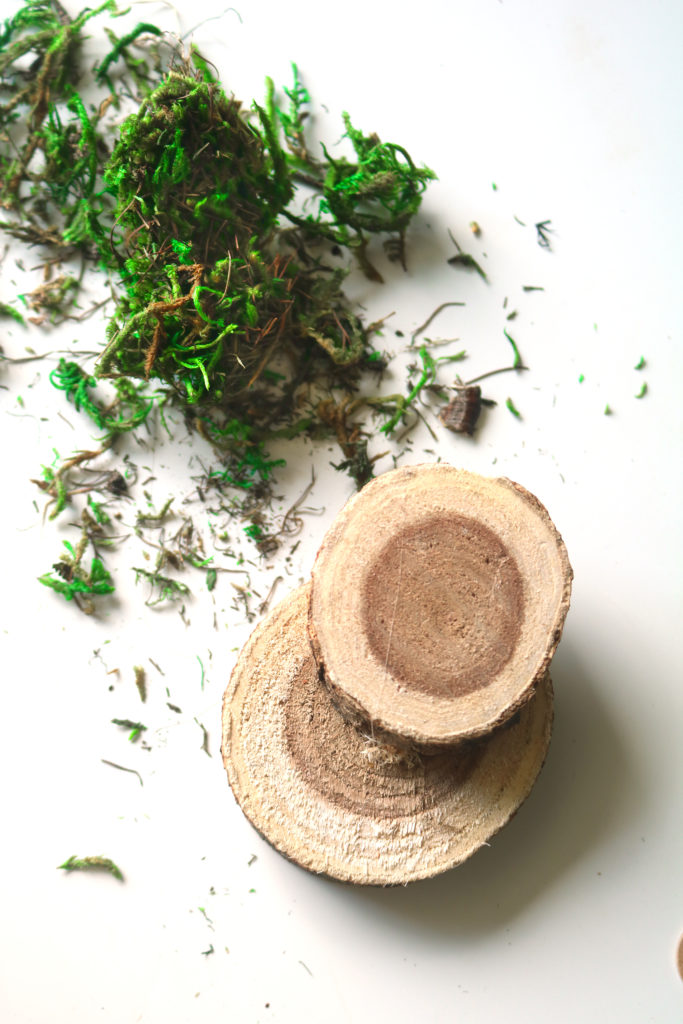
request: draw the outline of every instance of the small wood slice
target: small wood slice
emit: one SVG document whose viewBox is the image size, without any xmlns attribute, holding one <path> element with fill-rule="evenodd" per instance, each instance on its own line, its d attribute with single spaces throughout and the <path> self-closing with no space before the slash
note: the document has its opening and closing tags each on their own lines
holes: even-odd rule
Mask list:
<svg viewBox="0 0 683 1024">
<path fill-rule="evenodd" d="M 254 827 L 281 853 L 309 871 L 358 884 L 395 885 L 433 876 L 464 861 L 511 818 L 531 789 L 544 760 L 550 736 L 552 717 L 552 690 L 547 676 L 515 721 L 484 740 L 431 756 L 380 745 L 358 731 L 337 711 L 326 688 L 321 685 L 305 628 L 311 585 L 305 585 L 281 602 L 256 629 L 241 653 L 226 691 L 223 709 L 223 758 L 234 795 Z"/>
<path fill-rule="evenodd" d="M 424 750 L 435 750 L 481 736 L 503 723 L 524 705 L 547 670 L 560 637 L 569 602 L 572 574 L 563 542 L 541 503 L 521 486 L 503 478 L 486 478 L 441 464 L 395 470 L 372 481 L 346 505 L 327 533 L 314 565 L 309 620 L 311 643 L 323 677 L 342 712 L 360 727 Z"/>
</svg>

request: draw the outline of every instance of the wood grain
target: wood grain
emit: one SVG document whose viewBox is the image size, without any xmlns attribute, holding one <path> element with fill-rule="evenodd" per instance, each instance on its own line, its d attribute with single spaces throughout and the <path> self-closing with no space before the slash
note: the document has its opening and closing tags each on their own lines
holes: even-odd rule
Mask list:
<svg viewBox="0 0 683 1024">
<path fill-rule="evenodd" d="M 484 740 L 432 755 L 380 744 L 368 733 L 361 732 L 339 713 L 319 679 L 306 628 L 310 591 L 308 583 L 281 602 L 256 629 L 240 654 L 224 698 L 222 755 L 234 796 L 253 825 L 278 851 L 308 870 L 357 884 L 394 885 L 432 876 L 462 862 L 492 837 L 512 816 L 531 789 L 544 760 L 550 736 L 552 716 L 552 690 L 547 676 L 540 681 L 536 695 L 526 703 L 515 721 Z"/>
<path fill-rule="evenodd" d="M 525 704 L 546 672 L 558 642 L 569 605 L 572 574 L 564 544 L 543 505 L 525 489 L 505 478 L 487 478 L 440 464 L 399 469 L 373 480 L 345 506 L 326 535 L 313 568 L 308 630 L 321 675 L 341 711 L 357 726 L 397 744 L 407 744 L 431 752 L 485 735 L 508 720 Z"/>
</svg>

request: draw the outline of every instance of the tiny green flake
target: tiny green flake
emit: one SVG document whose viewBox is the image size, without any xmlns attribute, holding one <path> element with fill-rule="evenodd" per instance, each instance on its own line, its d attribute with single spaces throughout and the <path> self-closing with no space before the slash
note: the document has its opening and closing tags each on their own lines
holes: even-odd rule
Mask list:
<svg viewBox="0 0 683 1024">
<path fill-rule="evenodd" d="M 21 313 L 8 304 L 4 303 L 0 303 L 0 318 L 9 318 L 13 319 L 18 323 L 25 327 L 25 320 Z"/>
<path fill-rule="evenodd" d="M 88 495 L 87 502 L 89 508 L 95 520 L 98 525 L 109 525 L 111 521 L 109 515 L 105 512 L 101 503 L 95 501 L 92 497 L 92 495 Z"/>
<path fill-rule="evenodd" d="M 520 412 L 518 411 L 510 397 L 508 397 L 505 404 L 508 409 L 516 418 L 521 419 L 522 417 Z"/>
<path fill-rule="evenodd" d="M 258 524 L 252 523 L 247 526 L 243 528 L 245 533 L 250 539 L 257 540 L 261 539 L 263 535 L 263 530 Z"/>
<path fill-rule="evenodd" d="M 578 380 L 579 383 L 583 383 L 585 379 L 585 378 L 583 373 L 579 375 Z"/>
<path fill-rule="evenodd" d="M 604 410 L 604 415 L 608 416 L 612 414 L 612 410 L 608 403 L 607 405 L 606 403 Z"/>
<path fill-rule="evenodd" d="M 216 585 L 217 581 L 217 571 L 213 568 L 209 568 L 206 573 L 206 585 L 209 592 L 213 591 Z"/>
<path fill-rule="evenodd" d="M 635 398 L 640 399 L 646 395 L 648 390 L 648 385 L 644 381 L 639 391 L 635 396 Z"/>
<path fill-rule="evenodd" d="M 504 328 L 503 332 L 506 338 L 512 347 L 514 356 L 513 367 L 515 369 L 519 368 L 522 364 L 521 356 L 515 341 L 508 332 Z"/>
<path fill-rule="evenodd" d="M 111 720 L 113 725 L 114 724 L 131 730 L 128 738 L 130 742 L 135 742 L 143 731 L 146 731 L 147 728 L 144 724 L 127 719 L 115 719 L 117 718 Z"/>
<path fill-rule="evenodd" d="M 57 868 L 70 872 L 75 870 L 94 871 L 107 871 L 120 881 L 124 881 L 124 876 L 119 868 L 111 859 L 100 856 L 91 856 L 83 858 L 77 858 L 74 854 Z"/>
<path fill-rule="evenodd" d="M 646 364 L 646 359 L 642 356 L 641 356 L 638 362 L 634 367 L 635 370 L 640 370 L 644 368 Z"/>
<path fill-rule="evenodd" d="M 198 909 L 209 925 L 213 927 L 213 921 L 209 917 L 207 913 L 205 908 L 199 905 Z"/>
</svg>

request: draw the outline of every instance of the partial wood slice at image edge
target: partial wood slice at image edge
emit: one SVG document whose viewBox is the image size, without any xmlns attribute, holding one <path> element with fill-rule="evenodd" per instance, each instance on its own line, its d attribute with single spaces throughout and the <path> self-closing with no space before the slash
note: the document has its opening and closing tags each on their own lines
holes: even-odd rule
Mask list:
<svg viewBox="0 0 683 1024">
<path fill-rule="evenodd" d="M 337 711 L 326 689 L 320 683 L 305 629 L 311 585 L 304 585 L 282 601 L 255 630 L 239 656 L 224 698 L 222 755 L 234 796 L 251 823 L 280 853 L 307 870 L 345 882 L 368 885 L 399 885 L 436 875 L 466 860 L 510 820 L 530 791 L 546 756 L 552 726 L 552 689 L 547 676 L 516 719 L 487 739 L 430 756 L 381 744 L 356 729 Z"/>
<path fill-rule="evenodd" d="M 485 735 L 519 712 L 547 671 L 561 634 L 570 600 L 572 573 L 564 543 L 541 502 L 520 485 L 505 478 L 486 478 L 441 463 L 394 470 L 373 480 L 342 509 L 324 539 L 314 564 L 308 626 L 311 642 L 321 674 L 340 710 L 359 727 L 427 752 Z"/>
</svg>

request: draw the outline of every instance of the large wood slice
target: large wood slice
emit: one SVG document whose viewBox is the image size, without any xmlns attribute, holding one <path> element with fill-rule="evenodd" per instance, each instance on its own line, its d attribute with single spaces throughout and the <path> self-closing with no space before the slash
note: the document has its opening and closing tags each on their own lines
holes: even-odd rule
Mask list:
<svg viewBox="0 0 683 1024">
<path fill-rule="evenodd" d="M 327 534 L 314 564 L 309 621 L 310 637 L 321 674 L 341 710 L 359 726 L 374 734 L 430 751 L 484 735 L 507 720 L 523 706 L 546 671 L 560 637 L 569 602 L 572 574 L 564 544 L 543 505 L 527 490 L 505 478 L 487 478 L 440 464 L 394 470 L 372 481 L 344 507 Z"/>
<path fill-rule="evenodd" d="M 223 710 L 223 758 L 234 795 L 252 824 L 277 850 L 306 869 L 347 882 L 378 885 L 402 884 L 435 875 L 464 861 L 508 821 L 530 791 L 545 758 L 552 723 L 552 691 L 547 676 L 516 720 L 486 739 L 431 756 L 381 745 L 360 732 L 339 713 L 319 678 L 306 633 L 310 585 L 305 585 L 283 600 L 255 630 L 240 655 L 226 692 Z"/>
</svg>

